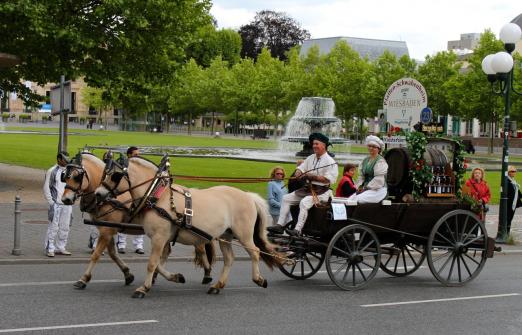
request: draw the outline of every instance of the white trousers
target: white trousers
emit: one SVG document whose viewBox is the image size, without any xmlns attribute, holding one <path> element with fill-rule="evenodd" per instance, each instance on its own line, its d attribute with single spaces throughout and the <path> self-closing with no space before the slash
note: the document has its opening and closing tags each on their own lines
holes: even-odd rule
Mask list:
<svg viewBox="0 0 522 335">
<path fill-rule="evenodd" d="M 283 196 L 280 214 L 277 224 L 283 226 L 287 224 L 285 222 L 290 210 L 290 206 L 299 203 L 300 210 L 297 222 L 295 229 L 301 231 L 306 221 L 308 215 L 308 211 L 314 204 L 313 196 L 309 196 L 301 197 L 292 192 Z M 318 200 L 325 202 L 332 196 L 332 192 L 333 191 L 329 190 L 322 194 L 317 196 Z"/>
<path fill-rule="evenodd" d="M 377 190 L 367 190 L 359 194 L 354 194 L 347 199 L 354 201 L 355 200 L 358 204 L 371 203 L 377 203 L 385 199 L 385 198 L 387 194 L 387 187 L 386 189 L 385 187 Z"/>
<path fill-rule="evenodd" d="M 144 235 L 135 235 L 132 241 L 134 249 L 143 249 L 143 245 Z M 117 247 L 118 249 L 122 248 L 124 249 L 126 248 L 126 244 L 127 234 L 122 233 L 118 233 L 117 236 Z"/>
<path fill-rule="evenodd" d="M 45 247 L 47 251 L 52 252 L 56 250 L 62 251 L 66 250 L 66 246 L 72 217 L 72 205 L 52 204 L 48 210 L 48 218 L 49 222 L 45 242 Z"/>
</svg>

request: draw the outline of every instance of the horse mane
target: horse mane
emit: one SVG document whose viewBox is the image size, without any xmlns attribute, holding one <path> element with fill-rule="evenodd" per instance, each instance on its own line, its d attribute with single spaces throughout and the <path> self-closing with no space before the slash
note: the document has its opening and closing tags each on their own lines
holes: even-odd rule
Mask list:
<svg viewBox="0 0 522 335">
<path fill-rule="evenodd" d="M 82 158 L 82 160 L 85 159 L 92 162 L 93 163 L 102 168 L 103 168 L 105 164 L 102 160 L 92 153 L 90 152 L 81 152 Z"/>
<path fill-rule="evenodd" d="M 137 163 L 142 166 L 147 167 L 158 169 L 158 165 L 153 162 L 150 160 L 141 156 L 136 156 L 129 158 L 129 163 L 131 160 L 135 160 L 136 162 Z M 148 165 L 153 165 L 151 166 Z"/>
</svg>

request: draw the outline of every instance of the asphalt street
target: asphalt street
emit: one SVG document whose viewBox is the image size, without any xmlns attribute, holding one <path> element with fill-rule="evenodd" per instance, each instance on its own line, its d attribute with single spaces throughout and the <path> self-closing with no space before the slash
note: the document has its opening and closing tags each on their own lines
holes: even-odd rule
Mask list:
<svg viewBox="0 0 522 335">
<path fill-rule="evenodd" d="M 206 295 L 208 285 L 199 284 L 203 273 L 188 262 L 169 262 L 169 270 L 183 273 L 187 279 L 186 284 L 176 284 L 160 279 L 144 299 L 131 299 L 132 292 L 142 282 L 146 263 L 129 264 L 137 279 L 129 286 L 124 286 L 122 275 L 112 263 L 100 264 L 94 271 L 93 281 L 82 291 L 73 289 L 72 284 L 83 272 L 85 264 L 0 265 L 0 333 L 45 334 L 302 334 L 520 334 L 522 327 L 522 271 L 520 255 L 498 255 L 489 261 L 477 279 L 463 287 L 449 288 L 441 286 L 432 276 L 426 264 L 409 278 L 392 278 L 380 272 L 367 288 L 356 292 L 342 291 L 331 283 L 324 268 L 311 279 L 300 281 L 288 279 L 277 270 L 271 272 L 263 266 L 262 272 L 269 282 L 268 289 L 258 288 L 250 279 L 250 262 L 238 261 L 234 263 L 229 283 L 220 295 Z M 222 265 L 218 262 L 213 273 L 215 279 Z"/>
</svg>

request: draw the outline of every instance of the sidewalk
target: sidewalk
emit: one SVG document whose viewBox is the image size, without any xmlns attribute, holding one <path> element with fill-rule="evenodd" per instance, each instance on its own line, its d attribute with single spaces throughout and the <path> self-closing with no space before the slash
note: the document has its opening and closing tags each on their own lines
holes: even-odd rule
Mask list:
<svg viewBox="0 0 522 335">
<path fill-rule="evenodd" d="M 45 171 L 9 165 L 0 163 L 0 264 L 41 263 L 58 263 L 62 262 L 87 263 L 90 258 L 90 250 L 87 246 L 91 230 L 96 228 L 84 224 L 82 214 L 76 204 L 73 210 L 73 220 L 70 231 L 67 249 L 72 252 L 73 256 L 56 256 L 52 258 L 46 257 L 44 253 L 44 240 L 47 229 L 47 204 L 43 197 L 41 188 Z M 21 248 L 22 255 L 18 256 L 11 255 L 14 245 L 14 200 L 17 193 L 21 198 Z M 514 217 L 512 231 L 519 245 L 502 245 L 502 251 L 522 253 L 522 210 L 519 209 Z M 120 255 L 126 262 L 147 262 L 150 248 L 149 238 L 145 238 L 145 255 L 137 255 L 132 248 L 132 235 L 127 238 L 127 253 Z M 193 259 L 194 251 L 193 247 L 176 244 L 168 260 L 189 261 Z M 498 222 L 498 206 L 492 205 L 487 216 L 488 221 Z M 234 251 L 237 259 L 250 259 L 243 248 L 234 246 Z M 107 254 L 101 258 L 101 262 L 112 262 Z M 219 249 L 216 245 L 217 254 L 221 255 Z"/>
</svg>

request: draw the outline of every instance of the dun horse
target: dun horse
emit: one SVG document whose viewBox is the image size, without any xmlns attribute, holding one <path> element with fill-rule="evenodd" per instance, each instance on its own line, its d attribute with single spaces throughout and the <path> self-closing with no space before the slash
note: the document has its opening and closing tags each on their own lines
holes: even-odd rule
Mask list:
<svg viewBox="0 0 522 335">
<path fill-rule="evenodd" d="M 98 205 L 94 192 L 101 183 L 104 171 L 105 163 L 91 153 L 81 153 L 67 167 L 63 175 L 63 181 L 67 184 L 62 198 L 62 203 L 72 205 L 80 197 L 80 210 L 89 214 L 92 220 L 100 220 L 120 223 L 128 221 L 132 199 L 129 193 L 123 193 L 114 199 L 110 199 Z M 128 267 L 118 255 L 115 249 L 114 236 L 119 230 L 115 228 L 98 226 L 99 234 L 98 241 L 87 268 L 79 280 L 74 284 L 74 288 L 84 289 L 92 277 L 92 271 L 106 247 L 110 257 L 118 266 L 124 274 L 126 285 L 132 284 L 134 277 Z M 213 246 L 209 244 L 202 247 L 196 248 L 196 254 L 195 263 L 204 267 L 205 273 L 202 283 L 206 284 L 212 281 L 210 275 L 214 254 Z M 161 264 L 165 263 L 170 252 L 170 245 L 166 244 L 162 253 Z M 130 234 L 141 234 L 141 231 L 124 230 L 124 232 Z M 177 282 L 178 277 L 165 277 L 169 280 Z"/>
<path fill-rule="evenodd" d="M 135 223 L 142 223 L 146 234 L 151 238 L 152 248 L 147 268 L 147 274 L 144 284 L 134 292 L 133 297 L 142 298 L 151 288 L 153 273 L 160 263 L 161 252 L 166 244 L 174 240 L 186 245 L 200 246 L 207 241 L 187 226 L 180 228 L 172 218 L 183 217 L 182 213 L 190 216 L 192 226 L 197 231 L 203 232 L 213 239 L 218 239 L 224 260 L 224 266 L 219 279 L 208 291 L 209 294 L 216 294 L 225 287 L 234 257 L 231 242 L 233 237 L 237 238 L 252 258 L 252 279 L 257 285 L 266 288 L 268 283 L 261 275 L 259 269 L 260 249 L 262 252 L 261 257 L 270 268 L 279 263 L 279 256 L 266 238 L 267 210 L 265 200 L 256 194 L 244 192 L 236 188 L 225 186 L 218 186 L 207 189 L 187 189 L 179 185 L 168 182 L 163 192 L 153 199 L 151 185 L 160 177 L 168 181 L 155 164 L 141 157 L 134 157 L 129 159 L 128 169 L 124 170 L 116 164 L 107 165 L 105 181 L 96 191 L 96 196 L 102 200 L 109 195 L 130 191 L 132 198 L 142 204 L 149 203 L 149 207 L 145 206 L 141 211 L 138 205 L 138 212 L 133 214 Z M 192 208 L 187 207 L 187 198 L 190 198 Z"/>
</svg>

